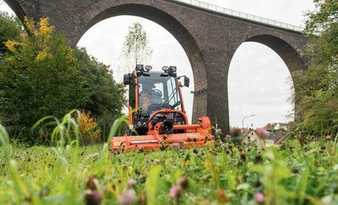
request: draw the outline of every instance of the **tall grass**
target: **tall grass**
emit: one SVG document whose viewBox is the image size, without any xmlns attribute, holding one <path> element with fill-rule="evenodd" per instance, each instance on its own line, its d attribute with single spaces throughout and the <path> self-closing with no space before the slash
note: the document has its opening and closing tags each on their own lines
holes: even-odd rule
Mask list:
<svg viewBox="0 0 338 205">
<path fill-rule="evenodd" d="M 128 116 L 124 115 L 115 120 L 110 130 L 110 132 L 108 138 L 109 139 L 111 139 L 111 137 L 114 137 L 123 135 L 127 126 L 128 126 Z"/>
<path fill-rule="evenodd" d="M 12 153 L 12 148 L 10 142 L 8 133 L 6 129 L 3 125 L 0 124 L 0 148 L 1 148 L 0 152 L 3 156 L 1 157 L 4 161 L 6 163 L 10 160 Z"/>
<path fill-rule="evenodd" d="M 108 150 L 108 145 L 98 146 L 85 146 L 65 145 L 65 152 L 66 164 L 56 158 L 56 154 L 50 152 L 51 148 L 42 147 L 22 148 L 15 148 L 15 161 L 11 160 L 5 175 L 0 175 L 0 204 L 83 204 L 86 191 L 86 181 L 94 176 L 98 181 L 98 191 L 103 199 L 102 204 L 119 204 L 120 197 L 133 197 L 128 201 L 137 197 L 137 204 L 268 204 L 320 204 L 335 205 L 338 200 L 336 196 L 336 188 L 338 164 L 338 146 L 333 142 L 317 142 L 302 148 L 295 140 L 280 147 L 269 147 L 262 150 L 253 145 L 215 144 L 202 149 L 186 150 L 168 150 L 160 152 L 144 153 L 128 153 L 117 155 L 111 155 Z M 177 198 L 173 198 L 170 194 L 176 183 L 183 176 L 187 176 L 189 184 L 186 190 L 176 190 Z M 135 196 L 127 194 L 135 190 Z M 263 196 L 263 201 L 255 196 Z"/>
<path fill-rule="evenodd" d="M 80 111 L 75 109 L 68 113 L 60 120 L 53 116 L 48 116 L 41 119 L 33 125 L 32 129 L 33 131 L 39 128 L 44 129 L 54 126 L 53 130 L 52 130 L 50 138 L 51 142 L 55 147 L 51 148 L 55 153 L 57 157 L 63 165 L 69 165 L 69 158 L 72 157 L 76 162 L 79 156 L 76 154 L 69 154 L 72 152 L 79 152 L 80 141 L 81 134 L 80 136 L 79 123 Z"/>
<path fill-rule="evenodd" d="M 10 159 L 4 175 L 0 174 L 0 204 L 83 204 L 86 192 L 85 185 L 89 178 L 96 178 L 98 182 L 98 194 L 104 198 L 102 204 L 119 204 L 121 198 L 137 197 L 137 204 L 250 204 L 326 204 L 330 205 L 337 204 L 338 198 L 335 199 L 338 164 L 338 145 L 334 142 L 316 142 L 302 147 L 295 140 L 280 147 L 269 147 L 262 150 L 253 145 L 236 145 L 232 143 L 215 143 L 202 149 L 184 150 L 168 150 L 160 152 L 146 153 L 126 153 L 119 155 L 112 155 L 109 151 L 107 142 L 102 146 L 79 146 L 78 119 L 78 111 L 74 110 L 59 120 L 53 117 L 46 117 L 35 124 L 34 129 L 42 128 L 48 126 L 55 146 L 51 148 L 39 147 L 27 148 L 15 147 L 15 155 Z M 170 194 L 177 181 L 181 176 L 186 176 L 189 180 L 189 185 L 186 190 L 175 193 L 179 196 L 174 199 Z M 121 116 L 112 127 L 112 134 L 120 135 L 128 121 L 126 116 Z M 0 126 L 0 146 L 10 146 L 8 133 L 4 127 Z M 259 202 L 257 195 L 263 197 L 264 202 Z M 133 191 L 134 195 L 127 195 Z"/>
<path fill-rule="evenodd" d="M 40 127 L 42 129 L 55 125 L 51 134 L 51 142 L 53 145 L 60 146 L 64 146 L 68 144 L 74 144 L 79 145 L 80 141 L 79 120 L 80 115 L 80 111 L 78 110 L 73 110 L 68 113 L 60 120 L 53 116 L 48 116 L 41 119 L 33 125 L 33 131 Z"/>
<path fill-rule="evenodd" d="M 146 196 L 148 205 L 156 205 L 157 203 L 157 198 L 159 186 L 158 186 L 162 167 L 158 165 L 153 167 L 152 167 L 149 172 L 147 178 L 145 185 Z"/>
</svg>

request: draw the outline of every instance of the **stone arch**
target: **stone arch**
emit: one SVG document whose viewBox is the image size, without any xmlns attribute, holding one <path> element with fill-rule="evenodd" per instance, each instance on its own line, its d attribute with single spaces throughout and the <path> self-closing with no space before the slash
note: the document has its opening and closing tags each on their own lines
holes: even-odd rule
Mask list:
<svg viewBox="0 0 338 205">
<path fill-rule="evenodd" d="M 287 66 L 292 76 L 292 72 L 298 70 L 304 70 L 306 67 L 305 61 L 303 59 L 299 50 L 291 45 L 291 44 L 280 38 L 272 35 L 256 35 L 247 39 L 245 42 L 255 42 L 260 43 L 267 46 L 277 53 L 285 63 Z"/>
<path fill-rule="evenodd" d="M 268 47 L 269 48 L 278 55 L 285 64 L 288 70 L 291 77 L 293 88 L 296 83 L 293 77 L 294 71 L 306 70 L 307 66 L 306 62 L 302 55 L 302 50 L 304 46 L 306 41 L 297 43 L 293 42 L 288 42 L 280 37 L 275 36 L 270 34 L 255 34 L 251 36 L 243 39 L 245 39 L 235 46 L 231 54 L 229 68 L 230 69 L 230 65 L 235 54 L 243 43 L 250 42 L 258 43 Z M 296 95 L 297 91 L 293 90 L 293 95 Z M 228 71 L 227 82 L 229 82 L 229 73 Z M 297 110 L 297 105 L 295 105 L 294 109 Z"/>
<path fill-rule="evenodd" d="M 196 121 L 198 116 L 207 115 L 207 96 L 205 92 L 208 86 L 207 81 L 207 71 L 199 48 L 192 34 L 179 21 L 179 20 L 159 9 L 149 5 L 139 4 L 126 4 L 116 5 L 117 1 L 109 1 L 108 4 L 113 4 L 110 6 L 100 4 L 102 8 L 98 5 L 92 5 L 93 8 L 87 9 L 92 12 L 89 14 L 83 14 L 91 19 L 86 19 L 87 24 L 82 27 L 80 34 L 76 36 L 73 42 L 76 44 L 84 33 L 97 23 L 105 19 L 116 16 L 124 15 L 128 15 L 142 17 L 150 20 L 160 25 L 173 35 L 181 45 L 185 51 L 192 67 L 194 78 L 195 89 L 193 111 L 193 121 Z"/>
</svg>

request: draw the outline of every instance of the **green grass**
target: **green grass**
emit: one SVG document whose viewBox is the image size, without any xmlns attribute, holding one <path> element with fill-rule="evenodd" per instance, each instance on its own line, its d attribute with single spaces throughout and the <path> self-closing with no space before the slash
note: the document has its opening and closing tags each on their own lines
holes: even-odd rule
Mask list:
<svg viewBox="0 0 338 205">
<path fill-rule="evenodd" d="M 136 181 L 135 190 L 138 202 L 135 204 L 141 204 L 146 201 L 150 204 L 222 204 L 226 202 L 230 204 L 257 204 L 255 197 L 256 193 L 263 193 L 265 204 L 338 204 L 338 146 L 333 142 L 314 142 L 302 147 L 295 141 L 290 141 L 287 145 L 280 147 L 271 147 L 264 150 L 260 150 L 254 146 L 244 147 L 227 144 L 210 145 L 202 149 L 180 150 L 167 150 L 159 152 L 145 153 L 128 153 L 117 155 L 110 154 L 107 145 L 101 145 L 81 147 L 74 144 L 61 147 L 28 147 L 12 146 L 10 157 L 0 146 L 0 204 L 84 204 L 85 186 L 86 182 L 90 176 L 95 176 L 99 183 L 99 191 L 103 198 L 102 204 L 117 204 L 120 198 L 128 187 L 128 182 L 131 178 Z M 182 176 L 186 176 L 188 180 L 188 187 L 182 191 L 181 195 L 175 199 L 170 198 L 169 194 L 170 190 Z"/>
</svg>

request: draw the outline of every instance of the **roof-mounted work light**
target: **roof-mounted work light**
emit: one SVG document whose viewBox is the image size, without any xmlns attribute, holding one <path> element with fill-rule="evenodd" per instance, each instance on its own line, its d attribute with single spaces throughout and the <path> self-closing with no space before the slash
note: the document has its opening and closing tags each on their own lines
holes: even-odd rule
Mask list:
<svg viewBox="0 0 338 205">
<path fill-rule="evenodd" d="M 168 71 L 169 75 L 173 77 L 177 77 L 177 67 L 175 66 L 170 66 Z"/>
<path fill-rule="evenodd" d="M 175 66 L 171 66 L 167 67 L 169 66 L 166 66 L 162 67 L 162 69 L 165 73 L 166 74 L 173 77 L 177 77 L 177 67 Z"/>
<path fill-rule="evenodd" d="M 145 68 L 146 72 L 150 72 L 152 70 L 152 66 L 150 65 L 146 65 Z"/>
<path fill-rule="evenodd" d="M 140 64 L 137 64 L 135 69 L 138 76 L 142 74 L 144 71 L 144 65 Z"/>
<path fill-rule="evenodd" d="M 150 76 L 149 72 L 150 72 L 152 68 L 153 67 L 149 65 L 145 66 L 141 64 L 136 65 L 136 68 L 135 68 L 137 76 Z"/>
<path fill-rule="evenodd" d="M 162 69 L 165 73 L 168 73 L 169 67 L 167 66 L 163 66 Z"/>
</svg>

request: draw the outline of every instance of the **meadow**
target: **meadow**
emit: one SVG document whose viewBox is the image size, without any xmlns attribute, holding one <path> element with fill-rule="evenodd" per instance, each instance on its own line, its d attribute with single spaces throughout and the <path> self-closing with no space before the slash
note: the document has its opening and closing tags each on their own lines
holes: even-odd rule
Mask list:
<svg viewBox="0 0 338 205">
<path fill-rule="evenodd" d="M 0 205 L 131 205 L 135 204 L 164 205 L 216 205 L 223 204 L 246 205 L 338 205 L 338 85 L 337 81 L 338 65 L 338 0 L 323 1 L 314 0 L 316 11 L 308 13 L 304 33 L 309 41 L 302 54 L 308 63 L 308 70 L 298 69 L 292 73 L 296 93 L 294 101 L 297 108 L 295 115 L 297 132 L 282 144 L 261 148 L 253 144 L 243 145 L 238 142 L 218 140 L 199 149 L 169 149 L 153 152 L 135 152 L 112 154 L 109 150 L 109 140 L 102 139 L 111 125 L 119 115 L 124 102 L 124 87 L 114 82 L 109 68 L 88 55 L 85 50 L 72 48 L 64 36 L 57 33 L 54 26 L 49 24 L 48 18 L 42 18 L 37 23 L 28 18 L 23 22 L 24 26 L 16 19 L 4 14 L 0 14 L 1 50 L 7 53 L 0 58 L 0 97 L 1 107 L 0 120 L 11 132 L 12 137 L 0 123 Z M 43 116 L 49 115 L 60 116 L 74 107 L 86 112 L 82 121 L 80 111 L 71 111 L 62 119 L 46 117 L 37 122 L 31 131 L 31 126 Z M 119 132 L 118 127 L 128 120 L 125 116 L 115 121 L 109 136 Z M 89 113 L 96 117 L 98 124 L 90 118 Z M 97 126 L 104 128 L 105 132 L 98 131 Z M 23 143 L 36 144 L 30 147 Z M 103 143 L 97 143 L 98 137 Z M 42 144 L 50 146 L 36 146 Z"/>
<path fill-rule="evenodd" d="M 171 204 L 198 204 L 203 205 L 216 204 L 266 204 L 270 205 L 293 204 L 338 205 L 338 147 L 337 142 L 324 140 L 310 143 L 302 146 L 295 140 L 290 140 L 281 146 L 271 146 L 264 149 L 259 148 L 254 145 L 241 145 L 218 141 L 200 149 L 178 150 L 173 149 L 155 152 L 135 152 L 119 154 L 111 154 L 107 144 L 87 146 L 81 146 L 77 143 L 71 143 L 65 146 L 45 147 L 41 146 L 27 147 L 8 143 L 1 147 L 0 156 L 0 204 L 99 204 L 148 204 L 152 205 Z"/>
</svg>

